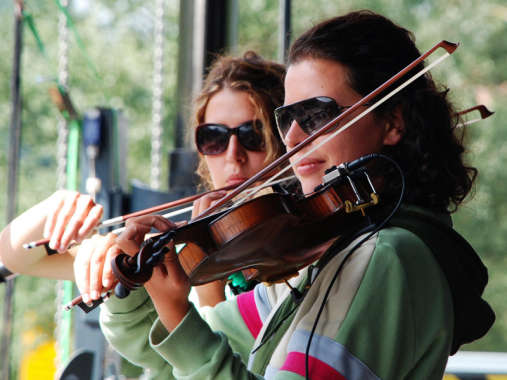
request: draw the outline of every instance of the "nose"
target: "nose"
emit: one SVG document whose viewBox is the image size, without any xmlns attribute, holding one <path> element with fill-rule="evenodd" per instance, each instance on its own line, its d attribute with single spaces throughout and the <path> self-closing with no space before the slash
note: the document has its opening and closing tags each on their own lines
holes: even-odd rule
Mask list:
<svg viewBox="0 0 507 380">
<path fill-rule="evenodd" d="M 238 162 L 242 163 L 246 161 L 247 155 L 245 150 L 239 141 L 237 136 L 234 134 L 230 137 L 226 153 L 226 161 L 231 162 Z"/>
<path fill-rule="evenodd" d="M 301 142 L 308 136 L 301 128 L 297 122 L 297 121 L 293 120 L 290 127 L 285 136 L 284 141 L 284 142 L 288 149 L 292 149 L 293 148 Z"/>
</svg>

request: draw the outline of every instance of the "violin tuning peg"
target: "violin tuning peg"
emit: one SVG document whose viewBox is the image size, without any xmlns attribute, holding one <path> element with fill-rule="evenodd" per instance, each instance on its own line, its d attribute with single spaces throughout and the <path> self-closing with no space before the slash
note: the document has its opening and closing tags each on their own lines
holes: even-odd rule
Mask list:
<svg viewBox="0 0 507 380">
<path fill-rule="evenodd" d="M 121 299 L 125 298 L 129 295 L 130 291 L 130 290 L 126 288 L 123 284 L 119 283 L 115 286 L 115 290 L 114 291 L 116 296 Z"/>
</svg>

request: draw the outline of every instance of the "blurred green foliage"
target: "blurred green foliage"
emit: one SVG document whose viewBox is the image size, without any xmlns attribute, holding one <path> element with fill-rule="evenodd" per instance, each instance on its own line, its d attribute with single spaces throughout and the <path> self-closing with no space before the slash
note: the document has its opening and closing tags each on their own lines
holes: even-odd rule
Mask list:
<svg viewBox="0 0 507 380">
<path fill-rule="evenodd" d="M 503 253 L 507 246 L 507 185 L 507 172 L 503 167 L 503 160 L 507 159 L 507 134 L 503 122 L 507 116 L 507 5 L 501 0 L 447 0 L 356 0 L 352 2 L 315 0 L 292 0 L 293 36 L 297 35 L 322 19 L 352 10 L 371 9 L 385 15 L 414 32 L 418 46 L 422 52 L 443 39 L 462 43 L 456 53 L 433 71 L 433 76 L 451 89 L 451 95 L 459 110 L 481 103 L 496 111 L 494 116 L 465 130 L 469 148 L 468 159 L 480 172 L 474 196 L 454 216 L 456 229 L 464 235 L 478 251 L 490 269 L 490 283 L 484 295 L 497 312 L 497 321 L 486 337 L 462 348 L 469 350 L 507 351 L 507 256 Z M 149 170 L 153 51 L 154 1 L 128 0 L 75 0 L 71 11 L 77 30 L 84 42 L 86 53 L 97 68 L 100 78 L 91 70 L 73 35 L 69 35 L 69 90 L 76 107 L 81 112 L 96 105 L 112 107 L 122 110 L 129 123 L 127 165 L 129 178 L 138 178 L 147 183 Z M 58 69 L 58 11 L 53 1 L 25 1 L 26 9 L 33 15 L 35 24 L 46 47 L 48 59 L 38 52 L 35 39 L 25 27 L 22 76 L 23 108 L 23 125 L 18 202 L 17 208 L 20 213 L 56 190 L 56 149 L 58 112 L 50 101 L 47 89 L 54 83 Z M 240 1 L 239 30 L 237 54 L 252 48 L 268 58 L 277 59 L 278 27 L 278 2 L 266 0 Z M 17 337 L 27 330 L 42 327 L 48 338 L 54 333 L 54 281 L 20 277 L 16 281 L 15 312 L 15 333 Z M 10 83 L 13 49 L 13 1 L 0 1 L 0 35 L 4 36 L 0 45 L 0 125 L 0 187 L 6 189 L 10 104 Z M 165 21 L 164 134 L 164 153 L 170 152 L 172 131 L 175 115 L 178 25 L 179 2 L 168 1 Z M 6 225 L 6 192 L 0 190 L 0 229 Z M 31 349 L 14 338 L 13 359 L 16 364 L 23 350 Z M 4 296 L 4 287 L 0 287 L 0 301 Z M 164 159 L 163 173 L 167 173 Z"/>
</svg>

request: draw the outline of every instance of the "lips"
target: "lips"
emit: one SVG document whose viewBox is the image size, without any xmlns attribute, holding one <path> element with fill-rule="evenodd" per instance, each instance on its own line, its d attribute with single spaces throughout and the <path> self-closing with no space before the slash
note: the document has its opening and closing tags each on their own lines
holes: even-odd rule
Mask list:
<svg viewBox="0 0 507 380">
<path fill-rule="evenodd" d="M 247 180 L 248 178 L 238 175 L 232 175 L 227 178 L 227 185 L 234 185 L 239 184 Z"/>
<path fill-rule="evenodd" d="M 301 176 L 306 176 L 311 175 L 324 170 L 325 160 L 318 159 L 314 158 L 306 158 L 296 164 L 295 171 Z"/>
</svg>

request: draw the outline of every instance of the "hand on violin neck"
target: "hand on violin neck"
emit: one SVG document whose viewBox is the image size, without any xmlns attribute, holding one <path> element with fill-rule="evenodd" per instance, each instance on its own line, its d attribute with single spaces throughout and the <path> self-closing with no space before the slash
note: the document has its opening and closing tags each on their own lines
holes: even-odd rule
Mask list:
<svg viewBox="0 0 507 380">
<path fill-rule="evenodd" d="M 171 249 L 165 255 L 163 261 L 153 269 L 153 273 L 151 279 L 144 284 L 145 288 L 152 299 L 161 321 L 169 332 L 173 330 L 181 321 L 187 313 L 190 307 L 188 297 L 190 290 L 190 281 L 180 264 L 172 243 L 167 246 Z"/>
<path fill-rule="evenodd" d="M 159 231 L 164 232 L 177 228 L 178 225 L 166 219 L 159 215 L 145 215 L 126 220 L 125 229 L 116 239 L 116 243 L 122 251 L 130 255 L 135 255 L 138 251 L 147 234 L 154 228 Z"/>
</svg>

